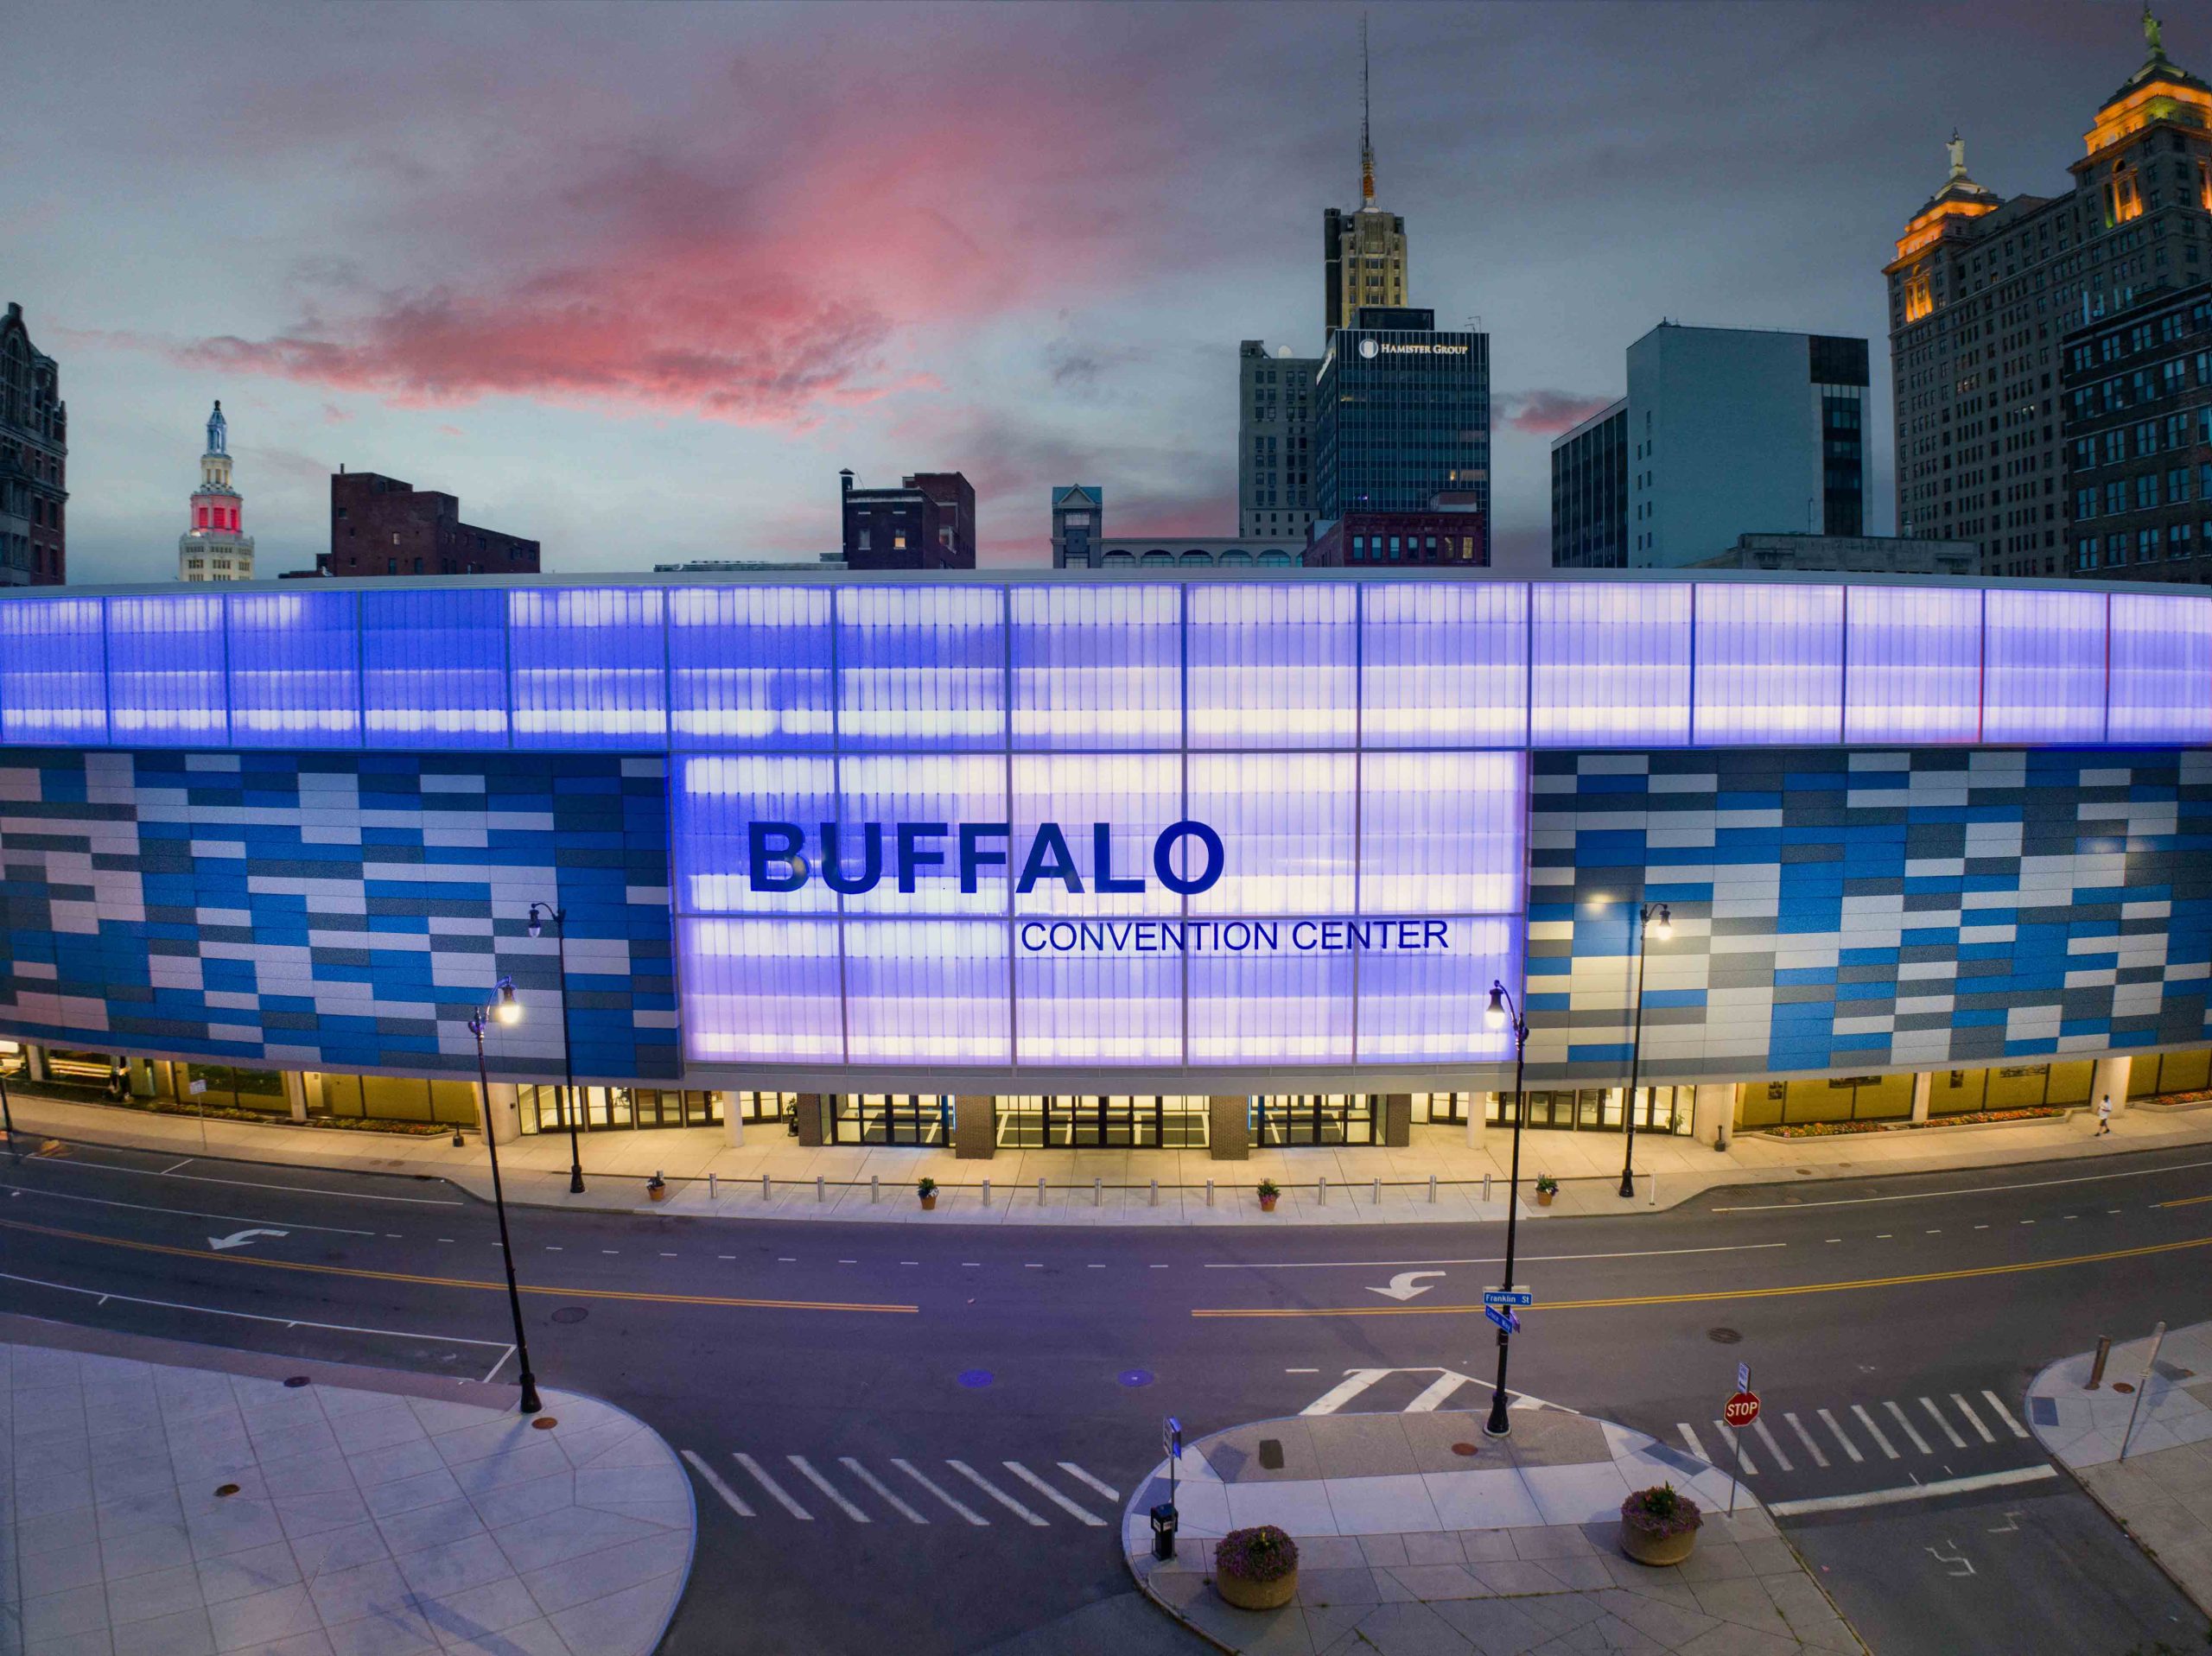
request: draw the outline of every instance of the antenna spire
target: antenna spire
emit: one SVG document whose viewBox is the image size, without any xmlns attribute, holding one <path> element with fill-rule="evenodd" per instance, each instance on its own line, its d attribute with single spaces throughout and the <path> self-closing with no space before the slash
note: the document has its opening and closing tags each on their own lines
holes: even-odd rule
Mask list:
<svg viewBox="0 0 2212 1656">
<path fill-rule="evenodd" d="M 1366 16 L 1363 11 L 1360 22 L 1360 43 L 1362 60 L 1362 128 L 1361 148 L 1362 201 L 1363 208 L 1373 206 L 1375 200 L 1375 165 L 1370 137 L 1370 114 L 1368 27 Z"/>
</svg>

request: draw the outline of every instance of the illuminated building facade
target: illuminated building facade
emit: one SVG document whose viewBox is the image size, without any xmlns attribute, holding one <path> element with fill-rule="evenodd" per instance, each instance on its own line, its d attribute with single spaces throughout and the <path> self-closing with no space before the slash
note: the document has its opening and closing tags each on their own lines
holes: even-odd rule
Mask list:
<svg viewBox="0 0 2212 1656">
<path fill-rule="evenodd" d="M 178 579 L 185 582 L 247 581 L 254 577 L 253 539 L 242 530 L 243 498 L 232 483 L 232 460 L 227 450 L 227 424 L 218 399 L 207 423 L 207 447 L 200 459 L 201 481 L 189 501 L 190 526 L 180 538 Z"/>
<path fill-rule="evenodd" d="M 1352 325 L 1332 333 L 1316 381 L 1314 425 L 1314 517 L 1332 522 L 1357 513 L 1423 511 L 1438 494 L 1471 495 L 1484 523 L 1489 522 L 1490 401 L 1489 336 L 1484 333 L 1435 330 L 1431 311 L 1411 308 L 1362 308 Z"/>
<path fill-rule="evenodd" d="M 2064 336 L 2112 314 L 2212 276 L 2212 86 L 2167 58 L 2158 22 L 2145 14 L 2146 60 L 2098 110 L 2063 194 L 2002 198 L 1967 175 L 1962 143 L 1954 135 L 1945 183 L 1910 219 L 1887 267 L 1896 420 L 1897 524 L 1902 534 L 1981 540 L 1989 573 L 2011 575 L 2063 574 L 2074 559 L 2060 401 Z"/>
</svg>

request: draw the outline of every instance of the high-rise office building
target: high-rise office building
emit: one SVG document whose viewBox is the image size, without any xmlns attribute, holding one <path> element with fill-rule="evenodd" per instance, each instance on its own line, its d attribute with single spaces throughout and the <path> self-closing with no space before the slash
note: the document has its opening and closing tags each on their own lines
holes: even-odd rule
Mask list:
<svg viewBox="0 0 2212 1656">
<path fill-rule="evenodd" d="M 1551 520 L 1552 562 L 1554 568 L 1624 568 L 1627 562 L 1628 401 L 1622 397 L 1559 436 L 1551 444 L 1552 516 Z"/>
<path fill-rule="evenodd" d="M 1103 536 L 1103 485 L 1069 485 L 1054 487 L 1052 496 L 1052 546 L 1053 568 L 1096 568 Z"/>
<path fill-rule="evenodd" d="M 2212 282 L 2158 295 L 2066 336 L 2060 377 L 2063 447 L 2067 466 L 2063 493 L 2072 536 L 2065 573 L 2091 578 L 2212 583 Z"/>
<path fill-rule="evenodd" d="M 905 475 L 898 487 L 860 487 L 850 469 L 840 472 L 843 556 L 847 567 L 857 570 L 878 570 L 976 567 L 976 509 L 974 488 L 961 472 Z"/>
<path fill-rule="evenodd" d="M 1351 213 L 1332 207 L 1325 210 L 1325 334 L 1351 324 L 1354 313 L 1363 306 L 1402 306 L 1408 302 L 1408 245 L 1403 217 L 1381 210 L 1376 203 L 1376 170 L 1370 123 L 1368 52 L 1364 19 L 1360 35 L 1362 110 L 1361 138 L 1361 206 Z"/>
<path fill-rule="evenodd" d="M 1302 542 L 1313 520 L 1313 397 L 1320 360 L 1294 357 L 1286 346 L 1271 352 L 1263 340 L 1243 340 L 1239 353 L 1238 534 L 1243 536 L 1291 537 Z"/>
<path fill-rule="evenodd" d="M 1433 312 L 1403 307 L 1363 308 L 1332 336 L 1317 378 L 1314 419 L 1314 514 L 1318 523 L 1358 513 L 1422 511 L 1440 493 L 1471 495 L 1484 525 L 1490 522 L 1490 402 L 1488 335 L 1480 333 L 1435 330 Z"/>
<path fill-rule="evenodd" d="M 405 481 L 372 473 L 350 473 L 342 469 L 331 477 L 331 550 L 317 557 L 316 574 L 336 576 L 378 576 L 540 573 L 540 544 L 537 542 L 461 522 L 457 496 L 415 489 Z"/>
<path fill-rule="evenodd" d="M 58 364 L 37 349 L 28 336 L 20 304 L 10 301 L 0 322 L 0 585 L 60 585 L 66 581 L 67 409 L 60 397 Z"/>
<path fill-rule="evenodd" d="M 1897 442 L 1897 513 L 1902 533 L 1981 540 L 1991 574 L 2048 575 L 2064 572 L 2070 551 L 2059 397 L 2061 340 L 2069 331 L 2212 274 L 2212 86 L 2167 59 L 2159 23 L 2145 11 L 2146 60 L 2097 109 L 2068 190 L 2051 197 L 2001 197 L 1968 176 L 1962 143 L 1954 133 L 1945 183 L 1910 219 L 1888 266 Z"/>
<path fill-rule="evenodd" d="M 200 485 L 190 498 L 190 526 L 180 538 L 178 579 L 187 582 L 245 581 L 254 577 L 254 542 L 242 531 L 242 497 L 232 483 L 232 459 L 227 451 L 227 424 L 218 399 L 206 426 L 207 447 L 200 459 Z"/>
</svg>

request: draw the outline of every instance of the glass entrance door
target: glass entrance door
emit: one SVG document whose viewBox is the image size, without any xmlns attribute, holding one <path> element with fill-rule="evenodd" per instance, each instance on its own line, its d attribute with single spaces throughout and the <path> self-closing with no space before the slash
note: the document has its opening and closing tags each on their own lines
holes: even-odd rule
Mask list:
<svg viewBox="0 0 2212 1656">
<path fill-rule="evenodd" d="M 950 1095 L 895 1094 L 835 1094 L 830 1097 L 833 1143 L 885 1145 L 941 1146 L 951 1143 L 953 1106 Z"/>
<path fill-rule="evenodd" d="M 1252 1127 L 1255 1142 L 1264 1145 L 1290 1146 L 1369 1145 L 1375 1143 L 1375 1098 L 1366 1094 L 1259 1096 L 1253 1101 Z"/>
</svg>

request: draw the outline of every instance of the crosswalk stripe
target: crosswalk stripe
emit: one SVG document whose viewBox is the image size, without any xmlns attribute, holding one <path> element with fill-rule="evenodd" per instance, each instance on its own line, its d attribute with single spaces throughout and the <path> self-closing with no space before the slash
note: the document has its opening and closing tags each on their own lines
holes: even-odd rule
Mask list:
<svg viewBox="0 0 2212 1656">
<path fill-rule="evenodd" d="M 1106 1520 L 1100 1519 L 1064 1495 L 1018 1462 L 1008 1460 L 1001 1462 L 1011 1472 L 1071 1515 L 1090 1526 L 1104 1527 Z"/>
<path fill-rule="evenodd" d="M 858 1461 L 851 1456 L 841 1456 L 840 1464 L 896 1511 L 913 1524 L 927 1526 L 928 1520 L 924 1515 L 891 1490 Z"/>
<path fill-rule="evenodd" d="M 734 1452 L 734 1459 L 741 1466 L 794 1518 L 805 1521 L 812 1521 L 812 1515 L 798 1503 L 751 1455 L 744 1452 Z"/>
<path fill-rule="evenodd" d="M 1061 1469 L 1094 1490 L 1109 1501 L 1116 1501 L 1120 1499 L 1119 1492 L 1071 1462 L 1061 1461 L 1057 1463 Z"/>
<path fill-rule="evenodd" d="M 1769 1428 L 1765 1419 L 1762 1417 L 1752 1423 L 1753 1428 L 1781 1470 L 1785 1473 L 1794 1470 L 1794 1466 Z"/>
<path fill-rule="evenodd" d="M 1851 1410 L 1886 1457 L 1894 1460 L 1901 1457 L 1862 1405 L 1853 1405 Z"/>
<path fill-rule="evenodd" d="M 1344 1404 L 1367 1389 L 1389 1371 L 1386 1369 L 1357 1369 L 1349 1371 L 1347 1377 L 1300 1412 L 1302 1415 L 1315 1416 L 1333 1414 Z"/>
<path fill-rule="evenodd" d="M 1690 1451 L 1700 1459 L 1713 1464 L 1712 1458 L 1707 1452 L 1690 1424 L 1686 1422 L 1677 1422 L 1677 1428 Z"/>
<path fill-rule="evenodd" d="M 704 1459 L 689 1449 L 681 1451 L 682 1458 L 685 1460 L 727 1506 L 741 1517 L 751 1518 L 756 1515 L 753 1509 L 734 1493 Z"/>
<path fill-rule="evenodd" d="M 927 1490 L 958 1515 L 972 1525 L 988 1527 L 989 1520 L 976 1513 L 955 1498 L 906 1460 L 893 1457 L 890 1462 Z"/>
<path fill-rule="evenodd" d="M 1467 1380 L 1466 1376 L 1447 1371 L 1425 1388 L 1406 1408 L 1405 1412 L 1427 1412 L 1435 1411 Z"/>
<path fill-rule="evenodd" d="M 1997 1441 L 1995 1437 L 1972 1409 L 1961 1393 L 1951 1393 L 1951 1399 L 1976 1432 L 1986 1443 L 1993 1443 Z"/>
<path fill-rule="evenodd" d="M 1932 1454 L 1932 1447 L 1918 1432 L 1898 1404 L 1892 1400 L 1885 1400 L 1883 1406 L 1891 1412 L 1918 1452 L 1922 1454 Z"/>
<path fill-rule="evenodd" d="M 792 1453 L 785 1457 L 796 1469 L 818 1489 L 847 1516 L 857 1522 L 868 1523 L 873 1521 L 870 1515 L 840 1493 L 803 1456 Z"/>
<path fill-rule="evenodd" d="M 1830 1411 L 1824 1407 L 1816 1411 L 1819 1418 L 1827 1424 L 1853 1464 L 1863 1462 L 1864 1456 L 1843 1431 L 1840 1425 Z"/>
<path fill-rule="evenodd" d="M 2030 1437 L 2030 1432 L 2014 1417 L 1999 1396 L 1992 1391 L 1986 1389 L 1980 1393 L 1995 1412 L 1998 1417 L 2016 1437 L 2024 1439 Z"/>
<path fill-rule="evenodd" d="M 963 1461 L 948 1459 L 946 1464 L 1008 1509 L 1033 1526 L 1040 1527 L 1048 1526 L 1048 1521 L 998 1488 Z"/>
<path fill-rule="evenodd" d="M 1740 1437 L 1724 1423 L 1716 1419 L 1713 1424 L 1722 1440 L 1732 1450 L 1732 1458 L 1745 1476 L 1758 1475 L 1757 1463 L 1742 1448 Z"/>
<path fill-rule="evenodd" d="M 1924 1395 L 1916 1399 L 1929 1413 L 1954 1447 L 1963 1449 L 1967 1446 L 1966 1440 L 1957 1433 L 1933 1400 Z"/>
<path fill-rule="evenodd" d="M 1785 1412 L 1783 1418 L 1813 1458 L 1817 1467 L 1826 1469 L 1829 1464 L 1827 1458 L 1802 1423 L 1796 1412 Z"/>
</svg>

